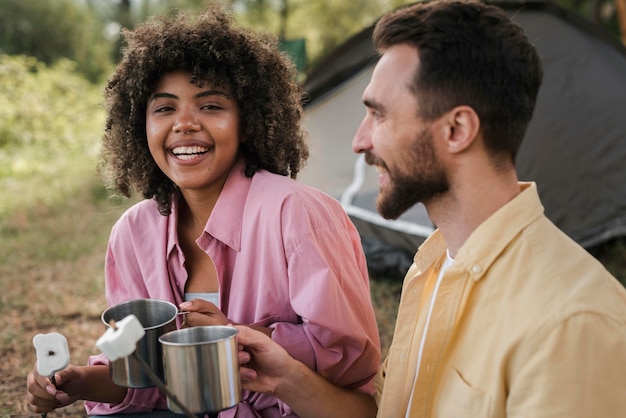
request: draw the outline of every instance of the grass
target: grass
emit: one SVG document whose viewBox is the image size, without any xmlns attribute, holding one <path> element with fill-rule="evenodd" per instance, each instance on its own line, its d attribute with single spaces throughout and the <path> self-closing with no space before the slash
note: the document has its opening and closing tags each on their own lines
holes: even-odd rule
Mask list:
<svg viewBox="0 0 626 418">
<path fill-rule="evenodd" d="M 0 222 L 0 309 L 3 325 L 0 329 L 0 348 L 3 360 L 0 364 L 0 416 L 28 416 L 25 398 L 25 377 L 36 361 L 32 338 L 36 333 L 60 332 L 67 337 L 73 363 L 85 364 L 89 354 L 97 352 L 94 343 L 104 330 L 99 317 L 105 306 L 103 279 L 103 259 L 110 227 L 126 207 L 106 198 L 106 194 L 94 178 L 70 194 L 57 197 L 55 201 L 47 202 L 39 201 L 29 208 L 17 208 Z M 84 413 L 80 404 L 65 410 L 67 416 L 79 416 Z"/>
<path fill-rule="evenodd" d="M 67 337 L 73 364 L 85 364 L 88 356 L 96 352 L 95 341 L 105 331 L 99 317 L 105 307 L 103 280 L 103 263 L 106 244 L 111 225 L 131 203 L 110 199 L 95 176 L 82 176 L 83 182 L 45 199 L 31 198 L 28 206 L 15 206 L 0 219 L 0 315 L 2 322 L 0 329 L 0 354 L 3 360 L 0 364 L 0 417 L 36 417 L 40 415 L 28 413 L 25 397 L 25 380 L 36 359 L 32 339 L 36 333 L 60 332 Z M 401 278 L 376 278 L 371 281 L 372 298 L 380 330 L 383 354 L 387 351 L 393 332 L 401 287 Z M 593 253 L 624 283 L 626 282 L 626 240 L 617 240 L 594 249 Z M 81 402 L 54 412 L 49 417 L 85 415 Z M 0 190 L 7 199 L 13 193 L 6 190 Z"/>
</svg>

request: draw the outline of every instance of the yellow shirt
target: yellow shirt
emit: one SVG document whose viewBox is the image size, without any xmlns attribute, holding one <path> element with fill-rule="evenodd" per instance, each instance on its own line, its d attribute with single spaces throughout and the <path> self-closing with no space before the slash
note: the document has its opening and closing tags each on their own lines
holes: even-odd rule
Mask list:
<svg viewBox="0 0 626 418">
<path fill-rule="evenodd" d="M 552 417 L 575 418 L 626 418 L 626 290 L 599 262 L 552 224 L 545 216 L 534 183 L 520 183 L 521 193 L 476 229 L 458 252 L 452 265 L 445 271 L 432 311 L 424 346 L 417 380 L 414 385 L 418 351 L 438 272 L 445 258 L 447 245 L 438 230 L 421 246 L 405 278 L 394 336 L 388 355 L 375 380 L 380 418 L 404 418 L 409 407 L 410 417 L 465 418 L 533 418 Z M 413 402 L 408 405 L 413 390 Z"/>
</svg>

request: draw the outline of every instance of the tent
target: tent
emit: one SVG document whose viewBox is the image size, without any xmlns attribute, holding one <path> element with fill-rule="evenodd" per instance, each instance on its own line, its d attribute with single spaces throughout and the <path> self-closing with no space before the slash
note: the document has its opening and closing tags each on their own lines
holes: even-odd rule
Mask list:
<svg viewBox="0 0 626 418">
<path fill-rule="evenodd" d="M 551 2 L 543 1 L 504 1 L 492 3 L 503 7 L 525 31 L 538 50 L 544 65 L 544 81 L 540 91 L 534 116 L 519 154 L 517 164 L 519 179 L 536 181 L 548 217 L 566 233 L 583 246 L 589 248 L 613 238 L 626 235 L 626 49 L 614 36 L 597 26 Z M 396 221 L 385 220 L 376 213 L 377 177 L 374 169 L 365 165 L 362 158 L 351 152 L 351 140 L 366 111 L 360 100 L 377 58 L 371 43 L 372 25 L 349 39 L 309 73 L 303 88 L 305 96 L 305 125 L 310 135 L 311 158 L 298 178 L 339 198 L 361 234 L 370 269 L 374 272 L 405 271 L 419 245 L 434 229 L 422 205 L 417 205 Z"/>
</svg>

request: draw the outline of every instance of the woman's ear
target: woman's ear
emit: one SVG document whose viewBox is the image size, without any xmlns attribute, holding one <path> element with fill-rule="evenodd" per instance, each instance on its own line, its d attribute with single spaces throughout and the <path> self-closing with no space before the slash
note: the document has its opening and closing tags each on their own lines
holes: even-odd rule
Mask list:
<svg viewBox="0 0 626 418">
<path fill-rule="evenodd" d="M 470 147 L 474 142 L 479 132 L 480 126 L 480 120 L 477 114 L 471 106 L 457 106 L 448 113 L 446 118 L 447 124 L 447 144 L 449 153 L 456 153 L 464 151 Z"/>
</svg>

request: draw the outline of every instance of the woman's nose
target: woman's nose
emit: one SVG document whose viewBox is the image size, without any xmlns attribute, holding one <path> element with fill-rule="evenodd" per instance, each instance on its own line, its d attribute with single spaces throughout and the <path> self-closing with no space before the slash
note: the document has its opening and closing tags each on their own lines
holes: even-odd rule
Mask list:
<svg viewBox="0 0 626 418">
<path fill-rule="evenodd" d="M 182 110 L 180 114 L 172 128 L 174 132 L 178 133 L 183 132 L 199 131 L 202 128 L 198 119 L 193 112 Z"/>
</svg>

